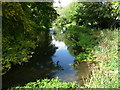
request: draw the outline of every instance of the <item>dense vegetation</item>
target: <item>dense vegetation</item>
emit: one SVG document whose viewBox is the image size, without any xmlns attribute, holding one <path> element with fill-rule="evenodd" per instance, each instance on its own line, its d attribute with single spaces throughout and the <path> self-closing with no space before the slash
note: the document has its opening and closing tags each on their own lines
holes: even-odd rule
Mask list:
<svg viewBox="0 0 120 90">
<path fill-rule="evenodd" d="M 53 3 L 46 2 L 38 3 L 32 3 L 34 2 L 28 3 L 17 3 L 13 2 L 13 3 L 8 2 L 10 3 L 4 2 L 6 3 L 2 3 L 3 11 L 2 21 L 3 25 L 2 30 L 3 30 L 2 39 L 3 53 L 2 58 L 3 56 L 2 63 L 3 69 L 2 67 L 3 72 L 10 69 L 13 66 L 11 65 L 19 64 L 17 63 L 21 64 L 21 62 L 26 62 L 31 56 L 31 52 L 33 52 L 33 51 L 37 45 L 41 43 L 42 45 L 42 38 L 47 37 L 47 36 L 44 36 L 41 35 L 42 31 L 46 32 L 47 33 L 44 35 L 47 35 L 49 32 L 47 28 L 50 27 L 53 20 L 56 19 L 57 15 L 57 14 L 53 7 Z"/>
<path fill-rule="evenodd" d="M 76 68 L 76 64 L 78 65 L 82 62 L 89 62 L 94 64 L 95 66 L 93 70 L 92 71 L 92 75 L 86 79 L 84 79 L 85 86 L 83 87 L 88 88 L 117 88 L 119 87 L 118 82 L 118 32 L 120 24 L 119 25 L 120 21 L 119 13 L 120 9 L 119 7 L 120 3 L 118 2 L 99 2 L 95 3 L 95 2 L 86 3 L 72 2 L 72 3 L 63 9 L 64 8 L 59 8 L 58 10 L 61 15 L 60 16 L 57 20 L 56 20 L 54 25 L 67 27 L 67 29 L 65 33 L 64 38 L 58 40 L 62 40 L 63 39 L 69 50 L 72 55 L 76 57 L 74 68 Z"/>
<path fill-rule="evenodd" d="M 85 87 L 88 88 L 118 88 L 118 53 L 118 29 L 113 30 L 115 31 L 109 29 L 97 31 L 98 30 L 92 30 L 92 28 L 90 32 L 84 32 L 87 28 L 84 31 L 84 29 L 80 27 L 74 28 L 71 27 L 71 28 L 67 30 L 65 34 L 68 34 L 66 35 L 65 36 L 65 42 L 69 49 L 70 53 L 76 57 L 74 68 L 78 67 L 76 65 L 76 64 L 78 65 L 82 62 L 89 62 L 95 65 L 96 65 L 92 71 L 92 75 L 91 77 L 84 80 L 85 82 Z"/>
<path fill-rule="evenodd" d="M 85 88 L 117 88 L 119 87 L 118 76 L 118 31 L 117 29 L 113 31 L 114 30 L 109 30 L 109 29 L 97 31 L 98 30 L 91 30 L 91 32 L 87 33 L 83 32 L 88 28 L 84 29 L 83 28 L 83 27 L 72 28 L 71 26 L 71 28 L 67 30 L 65 34 L 67 34 L 63 39 L 67 46 L 71 54 L 75 56 L 76 58 L 74 66 L 74 68 L 77 68 L 81 62 L 88 62 L 92 63 L 96 65 L 92 71 L 92 74 L 90 78 L 88 75 L 88 78 L 83 78 L 85 86 L 84 87 Z M 52 79 L 51 81 L 46 79 L 41 82 L 39 80 L 36 82 L 31 82 L 25 85 L 26 86 L 20 86 L 14 87 L 11 89 L 27 88 L 84 88 L 75 84 L 77 83 L 62 83 L 57 79 Z M 81 41 L 80 43 L 79 41 L 80 39 Z M 85 42 L 84 40 L 85 37 Z M 77 41 L 75 40 L 79 40 Z M 76 65 L 77 63 L 77 67 Z M 77 35 L 77 38 L 76 37 Z"/>
<path fill-rule="evenodd" d="M 73 88 L 77 88 L 78 86 L 77 87 L 76 82 L 67 82 L 69 83 L 65 82 L 61 82 L 61 80 L 57 78 L 55 79 L 50 79 L 52 80 L 48 79 L 43 79 L 42 81 L 38 80 L 36 82 L 32 82 L 28 83 L 24 86 L 19 86 L 11 88 L 10 90 L 13 90 L 27 88 L 70 88 L 68 89 Z"/>
<path fill-rule="evenodd" d="M 72 55 L 76 57 L 75 64 L 79 65 L 80 62 L 88 62 L 95 63 L 96 66 L 94 68 L 91 76 L 84 80 L 85 82 L 84 88 L 118 88 L 118 53 L 119 48 L 118 47 L 118 32 L 120 20 L 119 14 L 120 10 L 119 5 L 120 7 L 120 2 L 91 2 L 87 3 L 73 2 L 64 8 L 62 7 L 58 8 L 55 10 L 53 7 L 52 3 L 47 3 L 43 2 L 41 3 L 2 3 L 3 5 L 3 57 L 2 62 L 3 68 L 3 72 L 9 69 L 14 65 L 19 63 L 20 64 L 27 61 L 31 56 L 31 52 L 35 49 L 37 45 L 44 45 L 45 41 L 44 42 L 43 38 L 48 38 L 49 33 L 48 29 L 51 25 L 52 21 L 55 20 L 53 24 L 54 25 L 60 27 L 66 27 L 67 29 L 64 34 L 63 33 L 61 34 L 65 37 L 58 37 L 57 35 L 61 33 L 57 33 L 56 38 L 60 40 L 63 40 L 68 47 L 69 50 Z M 37 80 L 36 82 L 31 82 L 27 84 L 24 86 L 20 86 L 12 88 L 10 89 L 23 88 L 75 88 L 77 87 L 75 83 L 69 83 L 63 82 L 61 83 L 59 79 L 55 79 L 49 80 L 50 79 L 45 79 L 41 81 Z M 60 16 L 57 19 L 57 16 L 56 10 L 59 11 Z M 50 42 L 50 39 L 47 39 L 49 42 L 47 45 L 49 46 Z M 44 35 L 40 34 L 44 32 L 45 33 Z M 42 54 L 46 49 L 40 53 Z M 76 68 L 76 66 L 73 67 Z"/>
<path fill-rule="evenodd" d="M 106 30 L 98 32 L 97 36 L 99 41 L 98 45 L 97 45 L 93 48 L 92 52 L 96 58 L 92 59 L 93 60 L 97 62 L 98 62 L 98 63 L 95 68 L 92 72 L 92 77 L 86 81 L 86 87 L 91 88 L 120 88 L 119 86 L 119 82 L 118 80 L 120 79 L 119 76 L 119 71 L 118 73 L 119 68 L 118 61 L 119 63 L 118 58 L 118 53 L 119 55 L 118 50 L 118 30 L 116 29 L 113 31 L 112 31 L 109 29 Z"/>
<path fill-rule="evenodd" d="M 59 11 L 60 16 L 56 21 L 56 25 L 67 26 L 72 25 L 70 24 L 75 25 L 80 25 L 80 26 L 82 25 L 93 28 L 101 28 L 101 29 L 105 28 L 118 27 L 119 22 L 120 24 L 119 17 L 120 19 L 119 14 L 120 10 L 119 7 L 120 3 L 118 2 L 108 2 L 104 3 L 100 2 L 73 2 L 71 3 L 67 6 L 65 8 L 61 8 L 63 7 L 57 9 L 57 11 Z"/>
<path fill-rule="evenodd" d="M 63 40 L 67 46 L 69 51 L 71 54 L 72 55 L 76 57 L 75 64 L 73 65 L 75 70 L 82 62 L 88 62 L 89 66 L 93 68 L 91 73 L 93 74 L 90 77 L 84 78 L 83 79 L 85 86 L 83 87 L 88 88 L 118 88 L 119 86 L 119 84 L 118 79 L 119 81 L 118 74 L 119 76 L 118 67 L 119 67 L 118 62 L 118 29 L 108 29 L 98 30 L 90 28 L 83 26 L 72 26 L 66 29 L 68 30 L 63 34 L 65 36 L 63 37 L 57 37 L 57 35 L 56 34 L 56 39 L 61 40 L 59 41 Z M 56 33 L 59 34 L 61 33 Z M 93 67 L 94 65 L 94 69 Z"/>
</svg>

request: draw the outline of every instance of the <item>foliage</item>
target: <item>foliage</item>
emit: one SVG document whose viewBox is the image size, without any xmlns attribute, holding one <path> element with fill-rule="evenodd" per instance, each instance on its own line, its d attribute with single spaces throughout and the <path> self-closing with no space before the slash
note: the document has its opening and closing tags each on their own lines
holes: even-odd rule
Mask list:
<svg viewBox="0 0 120 90">
<path fill-rule="evenodd" d="M 113 15 L 113 10 L 115 10 L 119 8 L 114 8 L 112 7 L 112 3 L 108 2 L 104 3 L 100 2 L 96 3 L 83 3 L 83 4 L 85 8 L 84 11 L 85 9 L 85 15 L 83 16 L 87 16 L 85 18 L 89 19 L 85 22 L 92 25 L 94 25 L 96 23 L 98 27 L 105 28 L 109 28 L 115 23 L 116 23 L 117 20 L 116 19 L 118 15 L 117 12 L 115 15 L 115 12 L 113 16 L 112 13 Z"/>
<path fill-rule="evenodd" d="M 68 49 L 72 55 L 73 55 L 76 57 L 76 61 L 92 61 L 94 64 L 94 61 L 97 62 L 97 63 L 92 72 L 92 73 L 91 77 L 88 77 L 88 78 L 84 80 L 85 84 L 85 88 L 118 88 L 118 29 L 112 30 L 113 29 L 98 30 L 100 31 L 93 29 L 89 30 L 87 30 L 91 28 L 86 28 L 86 31 L 84 30 L 85 26 L 84 28 L 79 26 L 74 26 L 67 30 L 65 34 L 65 42 L 68 47 Z M 78 63 L 77 63 L 78 65 L 80 64 Z"/>
<path fill-rule="evenodd" d="M 33 3 L 34 2 L 30 3 L 21 3 L 23 8 L 23 10 L 25 10 L 28 15 L 29 13 L 29 18 L 37 24 L 37 25 L 42 26 L 49 27 L 49 24 L 50 26 L 53 21 L 54 20 L 57 18 L 57 13 L 53 7 L 53 3 L 51 2 L 47 3 L 49 2 L 37 2 Z"/>
<path fill-rule="evenodd" d="M 93 59 L 98 62 L 99 62 L 98 64 L 92 72 L 92 77 L 87 79 L 85 82 L 86 84 L 85 86 L 88 88 L 118 88 L 118 82 L 119 84 L 118 79 L 118 30 L 113 30 L 115 31 L 106 30 L 108 31 L 101 31 L 100 33 L 100 37 L 99 35 L 98 40 L 100 40 L 98 45 L 94 47 L 93 51 L 91 52 L 97 57 Z"/>
<path fill-rule="evenodd" d="M 103 71 L 102 70 L 94 69 L 96 70 L 92 71 L 92 77 L 85 80 L 85 88 L 114 88 L 118 89 L 119 88 L 118 85 L 118 74 L 117 74 L 113 72 L 112 73 Z"/>
<path fill-rule="evenodd" d="M 21 86 L 13 87 L 9 90 L 14 90 L 18 89 L 22 88 L 20 89 L 27 88 L 77 88 L 76 82 L 67 82 L 69 83 L 65 82 L 61 82 L 60 79 L 56 78 L 57 79 L 50 79 L 52 80 L 48 79 L 43 79 L 42 81 L 38 80 L 35 82 L 31 82 L 27 83 L 25 86 Z"/>
<path fill-rule="evenodd" d="M 76 59 L 81 60 L 87 59 L 86 58 L 87 56 L 91 56 L 89 53 L 94 46 L 95 44 L 96 46 L 96 42 L 94 42 L 95 38 L 91 35 L 92 31 L 93 30 L 90 31 L 89 29 L 91 28 L 88 28 L 84 26 L 75 26 L 68 28 L 68 29 L 65 34 L 65 43 L 68 47 L 68 49 L 69 49 L 71 54 L 77 57 L 76 58 Z"/>
<path fill-rule="evenodd" d="M 96 65 L 93 70 L 92 73 L 91 77 L 88 77 L 88 78 L 84 80 L 85 84 L 85 88 L 118 88 L 118 29 L 113 30 L 111 29 L 97 30 L 93 29 L 83 26 L 72 26 L 71 28 L 70 26 L 64 34 L 63 40 L 67 46 L 69 51 L 72 55 L 76 57 L 76 60 L 74 60 L 79 62 L 83 61 L 88 62 L 90 61 L 94 63 L 95 61 Z M 78 65 L 80 64 L 78 63 L 77 63 Z"/>
<path fill-rule="evenodd" d="M 101 29 L 114 27 L 118 28 L 119 26 L 120 19 L 119 14 L 120 9 L 119 7 L 120 3 L 118 2 L 73 2 L 71 3 L 63 9 L 62 8 L 62 12 L 64 13 L 60 14 L 60 16 L 56 22 L 57 23 L 65 24 L 78 25 L 83 25 L 88 26 L 94 28 L 94 27 L 97 28 L 103 28 Z M 60 21 L 61 20 L 63 21 Z"/>
<path fill-rule="evenodd" d="M 45 28 L 48 28 L 51 24 L 52 21 L 56 19 L 57 15 L 57 14 L 53 7 L 53 3 L 45 2 L 34 3 L 34 2 L 29 3 L 29 2 L 22 3 L 16 2 L 4 2 L 2 3 L 3 11 L 2 21 L 3 27 L 3 36 L 2 34 L 3 43 L 2 41 L 3 47 L 3 58 L 2 60 L 3 72 L 9 69 L 14 65 L 22 62 L 26 62 L 31 56 L 31 51 L 33 51 L 38 43 L 40 43 L 41 39 L 46 37 L 48 36 L 42 36 L 42 31 L 44 31 L 47 33 L 44 35 L 48 35 L 48 30 Z"/>
<path fill-rule="evenodd" d="M 64 26 L 68 28 L 65 34 L 64 39 L 65 43 L 68 47 L 69 50 L 72 55 L 76 57 L 76 60 L 91 61 L 95 61 L 99 62 L 98 66 L 96 66 L 96 69 L 92 72 L 92 76 L 91 78 L 86 80 L 86 82 L 85 87 L 89 88 L 93 87 L 94 88 L 117 88 L 118 86 L 118 77 L 117 79 L 118 74 L 114 73 L 117 71 L 118 73 L 118 56 L 117 58 L 118 52 L 118 31 L 116 30 L 104 30 L 102 31 L 89 28 L 87 27 L 98 28 L 109 28 L 114 26 L 118 27 L 117 25 L 119 22 L 119 11 L 120 11 L 119 7 L 120 3 L 118 2 L 96 2 L 98 3 L 92 2 L 88 3 L 72 2 L 70 5 L 64 8 L 59 8 L 62 10 L 60 14 L 61 15 L 54 23 L 59 25 L 57 26 Z M 57 14 L 55 9 L 53 7 L 53 3 L 44 2 L 34 3 L 36 2 L 24 3 L 12 3 L 4 2 L 3 4 L 2 2 L 3 10 L 3 38 L 2 36 L 3 42 L 2 41 L 3 47 L 3 58 L 2 60 L 3 72 L 9 69 L 14 65 L 19 63 L 20 64 L 27 61 L 31 57 L 31 51 L 32 51 L 37 47 L 35 46 L 39 45 L 42 47 L 46 42 L 51 49 L 50 43 L 49 34 L 48 28 L 50 27 L 52 22 L 56 19 L 58 14 Z M 75 82 L 71 83 L 62 82 L 61 83 L 59 79 L 53 79 L 51 80 L 47 79 L 41 80 L 43 81 L 38 80 L 35 82 L 31 82 L 27 84 L 24 86 L 20 86 L 11 88 L 11 89 L 24 88 L 72 88 L 76 87 L 76 86 Z M 45 52 L 47 48 L 42 51 Z M 49 42 L 45 41 L 48 40 Z"/>
<path fill-rule="evenodd" d="M 18 3 L 3 3 L 3 43 L 2 41 L 3 45 L 3 59 L 2 63 L 3 69 L 7 68 L 9 69 L 11 67 L 12 63 L 15 64 L 19 62 L 20 59 L 20 61 L 24 61 L 30 57 L 26 55 L 30 53 L 29 50 L 29 48 L 33 48 L 35 44 L 34 43 L 33 44 L 31 40 L 27 40 L 27 34 L 29 34 L 29 31 L 33 28 L 31 27 L 27 28 L 27 29 L 28 30 L 24 29 L 26 25 L 30 25 L 26 23 L 29 23 L 24 21 L 25 19 L 29 20 L 24 16 L 24 13 L 22 9 L 20 4 Z M 27 33 L 26 34 L 26 35 L 23 34 Z"/>
<path fill-rule="evenodd" d="M 57 8 L 57 12 L 59 13 L 59 17 L 56 19 L 54 23 L 57 25 L 55 26 L 64 26 L 65 25 L 66 27 L 66 24 L 70 25 L 68 24 L 72 25 L 70 24 L 75 25 L 76 25 L 76 23 L 74 19 L 75 19 L 75 16 L 73 16 L 77 13 L 76 10 L 78 9 L 76 9 L 78 6 L 77 7 L 78 3 L 74 2 L 69 5 L 65 7 L 63 7 Z M 76 4 L 77 4 L 77 5 L 76 6 Z"/>
<path fill-rule="evenodd" d="M 114 10 L 112 10 L 112 16 L 116 16 L 116 19 L 120 18 L 119 13 L 120 15 L 120 6 L 119 8 L 120 4 L 119 2 L 112 2 L 111 5 L 112 3 L 112 8 L 114 8 Z"/>
</svg>

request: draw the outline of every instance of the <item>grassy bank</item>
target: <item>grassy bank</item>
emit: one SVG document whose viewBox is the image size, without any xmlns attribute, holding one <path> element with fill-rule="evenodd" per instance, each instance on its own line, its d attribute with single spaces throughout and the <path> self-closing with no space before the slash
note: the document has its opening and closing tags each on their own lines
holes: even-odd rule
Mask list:
<svg viewBox="0 0 120 90">
<path fill-rule="evenodd" d="M 118 80 L 118 30 L 110 31 L 112 30 L 101 30 L 103 31 L 98 31 L 98 34 L 94 33 L 93 35 L 96 36 L 98 41 L 98 45 L 94 47 L 92 51 L 90 52 L 93 53 L 96 58 L 92 59 L 95 61 L 99 62 L 98 64 L 92 72 L 92 76 L 89 80 L 89 77 L 86 81 L 86 85 L 84 85 L 88 88 L 118 88 L 118 83 L 119 85 Z"/>
<path fill-rule="evenodd" d="M 108 29 L 102 30 L 96 30 L 88 28 L 83 26 L 84 27 L 79 26 L 75 26 L 75 27 L 68 28 L 67 32 L 66 33 L 65 41 L 68 47 L 68 48 L 72 55 L 76 56 L 76 61 L 84 61 L 89 62 L 87 61 L 93 62 L 97 62 L 97 63 L 93 70 L 92 69 L 92 74 L 91 78 L 89 78 L 85 79 L 85 88 L 118 88 L 118 31 L 117 29 L 113 30 Z"/>
<path fill-rule="evenodd" d="M 84 79 L 84 84 L 85 84 L 84 88 L 116 88 L 120 87 L 118 85 L 118 64 L 118 31 L 117 29 L 113 30 L 108 29 L 102 30 L 96 30 L 81 26 L 80 27 L 76 26 L 68 28 L 68 29 L 65 34 L 64 41 L 68 47 L 68 48 L 70 52 L 73 56 L 76 56 L 76 61 L 82 62 L 80 61 L 95 63 L 93 62 L 97 62 L 92 70 L 92 75 L 86 79 Z M 67 82 L 62 82 L 58 79 L 54 79 L 50 80 L 49 79 L 45 79 L 40 82 L 39 80 L 35 82 L 31 82 L 27 84 L 24 86 L 20 86 L 12 88 L 12 89 L 21 88 L 78 88 L 78 87 L 75 82 L 65 83 Z M 79 63 L 78 64 L 79 66 Z M 83 86 L 82 87 L 83 89 Z"/>
</svg>

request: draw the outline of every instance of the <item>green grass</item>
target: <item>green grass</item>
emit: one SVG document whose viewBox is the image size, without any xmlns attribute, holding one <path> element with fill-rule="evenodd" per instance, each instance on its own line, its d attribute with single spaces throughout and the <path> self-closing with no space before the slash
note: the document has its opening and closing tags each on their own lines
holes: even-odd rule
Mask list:
<svg viewBox="0 0 120 90">
<path fill-rule="evenodd" d="M 78 26 L 75 26 L 68 29 L 66 37 L 68 40 L 66 43 L 67 44 L 70 46 L 70 44 L 72 44 L 70 50 L 72 52 L 79 52 L 76 56 L 76 60 L 79 61 L 86 61 L 86 62 L 90 61 L 97 62 L 97 63 L 92 72 L 91 78 L 87 77 L 89 78 L 85 79 L 85 88 L 118 88 L 118 54 L 118 31 L 117 29 L 113 30 L 109 29 L 101 30 L 89 30 L 89 28 L 82 27 Z M 80 47 L 80 48 L 76 50 L 74 49 L 76 46 Z M 80 52 L 83 51 L 85 52 Z"/>
<path fill-rule="evenodd" d="M 119 85 L 118 80 L 118 30 L 113 30 L 115 31 L 109 30 L 105 30 L 101 31 L 98 31 L 99 33 L 98 39 L 96 40 L 100 40 L 99 41 L 98 45 L 93 48 L 92 52 L 95 56 L 94 61 L 100 62 L 98 64 L 92 72 L 92 77 L 87 79 L 85 82 L 86 82 L 85 86 L 87 87 L 85 88 L 118 88 L 118 83 Z"/>
<path fill-rule="evenodd" d="M 85 88 L 118 88 L 118 83 L 119 85 L 118 80 L 118 75 L 114 73 L 110 72 L 112 73 L 109 72 L 106 72 L 101 70 L 96 69 L 92 71 L 92 77 L 85 80 Z"/>
<path fill-rule="evenodd" d="M 42 81 L 38 80 L 35 82 L 30 82 L 25 85 L 26 86 L 21 86 L 13 87 L 10 89 L 9 90 L 23 89 L 26 88 L 77 88 L 78 87 L 76 83 L 77 82 L 67 82 L 69 83 L 65 82 L 61 82 L 61 80 L 57 78 L 55 79 L 43 79 Z"/>
<path fill-rule="evenodd" d="M 101 30 L 97 31 L 97 30 L 86 32 L 83 27 L 78 27 L 74 28 L 74 27 L 70 29 L 68 29 L 66 37 L 65 42 L 69 47 L 68 49 L 73 53 L 74 52 L 76 52 L 74 48 L 75 48 L 77 44 L 77 46 L 81 47 L 81 49 L 85 50 L 85 52 L 81 52 L 76 56 L 76 60 L 79 61 L 93 61 L 98 62 L 92 71 L 92 75 L 86 79 L 84 81 L 85 85 L 84 88 L 117 88 L 119 87 L 118 78 L 119 73 L 118 72 L 118 30 L 108 30 L 110 29 L 105 30 Z M 60 79 L 45 79 L 41 81 L 39 80 L 38 80 L 35 82 L 31 82 L 27 84 L 24 86 L 19 86 L 11 88 L 11 90 L 13 89 L 26 88 L 78 88 L 78 85 L 77 87 L 76 82 L 71 82 L 67 83 L 65 82 L 61 82 Z M 79 41 L 76 41 L 77 40 Z M 73 46 L 70 46 L 71 45 Z"/>
</svg>

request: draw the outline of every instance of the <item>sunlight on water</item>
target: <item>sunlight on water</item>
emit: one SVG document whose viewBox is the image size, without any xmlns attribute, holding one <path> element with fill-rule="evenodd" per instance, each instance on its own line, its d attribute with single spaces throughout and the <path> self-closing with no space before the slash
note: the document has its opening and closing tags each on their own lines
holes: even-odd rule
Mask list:
<svg viewBox="0 0 120 90">
<path fill-rule="evenodd" d="M 64 42 L 55 40 L 54 36 L 52 36 L 52 41 L 51 43 L 53 46 L 52 50 L 46 43 L 48 41 L 47 38 L 45 44 L 44 42 L 41 48 L 41 45 L 36 48 L 34 52 L 35 52 L 32 56 L 32 57 L 29 61 L 29 62 L 24 64 L 20 66 L 17 66 L 8 72 L 4 75 L 3 76 L 3 88 L 7 88 L 13 86 L 23 85 L 29 82 L 36 81 L 38 79 L 49 78 L 53 78 L 57 77 L 63 81 L 69 82 L 74 81 L 80 82 L 80 83 L 84 81 L 80 80 L 83 78 L 81 77 L 86 77 L 87 74 L 89 70 L 87 63 L 81 63 L 81 64 L 76 66 L 76 69 L 74 66 L 75 62 L 75 57 L 71 55 L 67 47 Z M 53 50 L 57 47 L 57 49 Z M 45 51 L 46 53 L 43 52 Z M 52 53 L 54 54 L 51 54 Z"/>
<path fill-rule="evenodd" d="M 58 47 L 58 48 L 55 53 L 52 59 L 53 59 L 54 62 L 59 64 L 62 68 L 62 70 L 58 71 L 55 76 L 58 77 L 64 81 L 70 82 L 68 81 L 74 81 L 78 79 L 78 77 L 76 77 L 76 72 L 73 68 L 72 65 L 74 64 L 74 60 L 75 58 L 74 57 L 70 55 L 69 50 L 68 52 L 67 47 L 64 42 L 58 41 L 55 40 L 54 36 L 52 36 L 52 41 L 53 39 L 52 43 L 57 47 Z"/>
<path fill-rule="evenodd" d="M 57 50 L 66 50 L 67 48 L 67 47 L 64 42 L 56 41 L 53 35 L 52 38 L 52 44 L 56 44 L 54 45 L 60 49 Z"/>
</svg>

